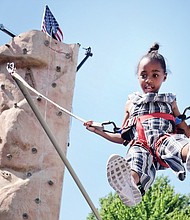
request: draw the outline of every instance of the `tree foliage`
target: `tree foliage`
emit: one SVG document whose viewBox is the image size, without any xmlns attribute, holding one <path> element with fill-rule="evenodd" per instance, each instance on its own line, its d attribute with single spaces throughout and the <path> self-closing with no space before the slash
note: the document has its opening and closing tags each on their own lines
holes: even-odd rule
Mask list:
<svg viewBox="0 0 190 220">
<path fill-rule="evenodd" d="M 178 194 L 180 193 L 175 193 L 174 188 L 170 184 L 168 177 L 160 176 L 162 177 L 158 177 L 153 185 L 147 192 L 144 196 L 142 202 L 138 205 L 134 207 L 126 207 L 121 201 L 117 194 L 110 193 L 107 197 L 100 198 L 100 207 L 99 212 L 102 219 L 103 220 L 148 220 L 146 219 L 153 220 L 190 220 L 190 194 L 186 195 Z M 90 213 L 86 220 L 96 220 L 96 219 L 93 213 Z"/>
</svg>

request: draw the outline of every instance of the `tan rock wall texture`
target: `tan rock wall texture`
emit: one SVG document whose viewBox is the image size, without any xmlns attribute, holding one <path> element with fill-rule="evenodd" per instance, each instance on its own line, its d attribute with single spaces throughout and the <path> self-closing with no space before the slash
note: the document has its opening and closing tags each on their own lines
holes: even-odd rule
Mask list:
<svg viewBox="0 0 190 220">
<path fill-rule="evenodd" d="M 33 30 L 22 34 L 12 39 L 8 44 L 0 46 L 0 220 L 19 220 L 23 219 L 36 220 L 58 220 L 59 216 L 64 170 L 64 165 L 53 146 L 49 140 L 15 82 L 6 70 L 7 62 L 14 62 L 17 69 L 16 72 L 20 75 L 33 87 L 38 91 L 59 105 L 70 111 L 72 110 L 72 100 L 74 87 L 79 45 L 77 44 L 64 44 L 53 39 L 40 31 Z M 58 143 L 66 154 L 68 142 L 70 123 L 70 117 L 45 100 L 38 97 L 32 92 L 30 92 L 33 100 L 56 138 Z"/>
</svg>

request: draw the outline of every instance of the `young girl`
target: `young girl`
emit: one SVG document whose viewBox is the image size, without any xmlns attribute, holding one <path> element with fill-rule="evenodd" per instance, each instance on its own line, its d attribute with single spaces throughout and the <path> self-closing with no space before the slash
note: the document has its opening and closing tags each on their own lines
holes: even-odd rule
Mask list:
<svg viewBox="0 0 190 220">
<path fill-rule="evenodd" d="M 158 53 L 159 46 L 157 43 L 152 46 L 147 54 L 142 57 L 138 65 L 137 71 L 138 79 L 140 85 L 143 93 L 136 93 L 129 95 L 126 105 L 124 118 L 122 126 L 122 132 L 113 134 L 94 127 L 93 126 L 93 121 L 89 121 L 84 124 L 88 130 L 97 134 L 105 138 L 110 141 L 126 145 L 128 144 L 129 148 L 125 158 L 118 155 L 112 155 L 109 159 L 107 165 L 107 174 L 109 183 L 118 194 L 125 205 L 130 206 L 134 206 L 141 202 L 142 197 L 152 184 L 155 178 L 156 170 L 162 170 L 168 168 L 172 169 L 180 180 L 185 180 L 186 172 L 184 165 L 186 162 L 187 170 L 190 171 L 190 156 L 189 145 L 190 129 L 184 121 L 180 121 L 180 123 L 176 126 L 176 117 L 180 118 L 180 113 L 178 109 L 175 96 L 171 93 L 159 94 L 159 90 L 163 82 L 165 82 L 167 78 L 166 65 L 164 57 Z M 175 131 L 177 127 L 183 130 L 185 134 L 179 134 Z"/>
</svg>

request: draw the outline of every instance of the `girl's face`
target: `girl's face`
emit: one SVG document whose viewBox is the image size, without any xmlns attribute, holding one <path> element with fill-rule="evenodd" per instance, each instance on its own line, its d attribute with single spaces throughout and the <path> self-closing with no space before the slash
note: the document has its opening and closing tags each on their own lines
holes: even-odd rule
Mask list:
<svg viewBox="0 0 190 220">
<path fill-rule="evenodd" d="M 163 69 L 158 61 L 151 60 L 148 58 L 143 58 L 140 62 L 138 68 L 138 77 L 139 83 L 144 93 L 148 93 L 152 92 L 153 93 L 158 92 L 163 82 L 166 80 L 167 76 Z"/>
</svg>

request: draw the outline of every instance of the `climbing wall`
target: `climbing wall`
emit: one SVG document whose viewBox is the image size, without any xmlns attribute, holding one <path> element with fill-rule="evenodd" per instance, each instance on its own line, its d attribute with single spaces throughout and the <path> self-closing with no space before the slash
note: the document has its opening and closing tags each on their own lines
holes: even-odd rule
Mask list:
<svg viewBox="0 0 190 220">
<path fill-rule="evenodd" d="M 0 47 L 0 219 L 5 220 L 19 220 L 23 219 L 36 220 L 59 220 L 60 205 L 63 183 L 64 165 L 53 146 L 49 140 L 15 82 L 6 70 L 7 62 L 14 62 L 16 67 L 16 72 L 31 86 L 54 102 L 72 112 L 72 102 L 79 46 L 78 44 L 64 44 L 53 39 L 40 31 L 32 31 L 21 34 L 14 38 L 8 43 Z M 42 98 L 30 92 L 33 100 L 50 128 L 62 150 L 66 154 L 68 144 L 70 124 L 70 117 Z"/>
</svg>

